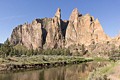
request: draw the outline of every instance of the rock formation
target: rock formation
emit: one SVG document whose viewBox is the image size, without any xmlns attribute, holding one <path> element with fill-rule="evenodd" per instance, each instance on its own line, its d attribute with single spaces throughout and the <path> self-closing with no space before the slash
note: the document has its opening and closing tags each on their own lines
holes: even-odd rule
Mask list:
<svg viewBox="0 0 120 80">
<path fill-rule="evenodd" d="M 47 48 L 53 48 L 62 47 L 62 43 L 63 37 L 61 29 L 61 9 L 58 8 L 58 9 L 55 15 L 52 19 L 52 22 L 48 24 L 50 24 L 52 25 L 48 28 L 47 33 L 46 42 Z"/>
<path fill-rule="evenodd" d="M 48 18 L 38 19 L 34 20 L 31 24 L 26 24 L 20 25 L 13 30 L 10 40 L 11 43 L 15 45 L 19 44 L 23 45 L 29 49 L 46 48 L 44 49 L 49 48 L 58 48 L 62 47 L 63 43 L 63 37 L 64 31 L 62 34 L 61 28 L 62 30 L 61 25 L 63 25 L 64 21 L 61 21 L 61 9 L 58 8 L 58 9 L 54 17 L 52 18 Z"/>
<path fill-rule="evenodd" d="M 29 49 L 35 49 L 42 48 L 40 49 L 55 48 L 61 48 L 65 47 L 67 48 L 72 45 L 79 45 L 84 44 L 86 46 L 90 46 L 88 45 L 95 44 L 110 41 L 111 39 L 111 38 L 107 36 L 104 32 L 100 23 L 98 19 L 94 19 L 94 17 L 89 15 L 90 14 L 83 15 L 78 12 L 77 8 L 74 9 L 70 16 L 69 20 L 62 20 L 61 17 L 61 9 L 58 8 L 57 12 L 56 12 L 54 17 L 52 18 L 35 19 L 31 24 L 26 23 L 22 25 L 20 25 L 14 29 L 10 38 L 10 43 L 14 45 L 16 45 L 20 44 L 28 48 Z"/>
<path fill-rule="evenodd" d="M 94 20 L 94 18 L 88 14 L 84 15 L 86 16 L 81 16 L 83 15 L 79 13 L 77 9 L 74 9 L 70 17 L 68 26 L 66 32 L 66 43 L 67 45 L 65 46 L 69 46 L 73 44 L 81 44 L 90 45 L 92 42 L 97 43 L 102 41 L 106 41 L 110 39 L 104 32 L 100 24 L 98 19 Z"/>
<path fill-rule="evenodd" d="M 15 45 L 20 44 L 25 46 L 29 49 L 33 49 L 31 48 L 35 49 L 38 48 L 42 48 L 42 40 L 43 42 L 42 37 L 42 30 L 41 25 L 39 22 L 38 24 L 36 20 L 35 20 L 30 24 L 28 24 L 26 23 L 22 25 L 20 25 L 13 30 L 11 37 L 10 42 Z"/>
</svg>

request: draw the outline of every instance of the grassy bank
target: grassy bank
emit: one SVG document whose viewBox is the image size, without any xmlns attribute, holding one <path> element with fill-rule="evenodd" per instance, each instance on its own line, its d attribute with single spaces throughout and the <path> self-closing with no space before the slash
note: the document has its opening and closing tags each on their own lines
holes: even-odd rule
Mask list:
<svg viewBox="0 0 120 80">
<path fill-rule="evenodd" d="M 92 72 L 91 73 L 88 78 L 88 80 L 109 80 L 107 77 L 109 74 L 113 72 L 113 68 L 118 64 L 117 62 L 109 61 L 108 64 L 102 67 L 96 69 Z"/>
<path fill-rule="evenodd" d="M 93 60 L 98 62 L 101 61 L 99 62 L 104 61 L 110 61 L 110 59 L 109 58 L 97 57 L 93 57 Z"/>
<path fill-rule="evenodd" d="M 1 71 L 5 71 L 8 70 L 6 71 L 15 70 L 22 70 L 38 68 L 38 69 L 43 68 L 47 68 L 52 67 L 61 66 L 69 64 L 76 64 L 84 62 L 92 61 L 92 59 L 88 58 L 90 59 L 81 58 L 83 57 L 71 56 L 65 56 L 51 55 L 53 56 L 49 55 L 35 55 L 37 56 L 33 56 L 27 57 L 28 56 L 18 57 L 12 57 L 0 58 L 0 69 Z"/>
</svg>

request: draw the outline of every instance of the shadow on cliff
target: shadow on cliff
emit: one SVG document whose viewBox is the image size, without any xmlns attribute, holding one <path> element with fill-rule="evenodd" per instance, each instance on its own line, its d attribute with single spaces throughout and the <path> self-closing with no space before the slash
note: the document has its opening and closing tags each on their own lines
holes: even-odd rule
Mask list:
<svg viewBox="0 0 120 80">
<path fill-rule="evenodd" d="M 61 28 L 62 34 L 64 37 L 64 39 L 66 35 L 66 31 L 69 21 L 65 20 L 67 21 L 62 21 L 61 19 Z"/>
<path fill-rule="evenodd" d="M 42 36 L 43 40 L 42 44 L 43 46 L 46 42 L 46 39 L 47 33 L 46 29 L 42 28 Z"/>
</svg>

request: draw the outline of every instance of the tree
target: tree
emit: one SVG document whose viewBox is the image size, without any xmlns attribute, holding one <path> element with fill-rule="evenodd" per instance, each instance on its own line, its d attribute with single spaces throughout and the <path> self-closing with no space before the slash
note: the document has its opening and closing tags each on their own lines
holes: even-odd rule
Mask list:
<svg viewBox="0 0 120 80">
<path fill-rule="evenodd" d="M 12 45 L 11 47 L 9 40 L 7 39 L 3 45 L 1 47 L 1 51 L 4 53 L 2 55 L 6 56 L 4 57 L 8 56 L 12 49 Z"/>
</svg>

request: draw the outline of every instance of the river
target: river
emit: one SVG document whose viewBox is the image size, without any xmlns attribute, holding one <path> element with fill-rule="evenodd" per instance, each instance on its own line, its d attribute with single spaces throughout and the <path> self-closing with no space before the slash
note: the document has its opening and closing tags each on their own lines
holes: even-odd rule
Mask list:
<svg viewBox="0 0 120 80">
<path fill-rule="evenodd" d="M 100 67 L 104 66 L 108 63 L 104 62 L 89 62 L 87 63 L 77 64 L 73 65 L 69 65 L 61 67 L 52 68 L 39 70 L 25 71 L 13 72 L 1 73 L 0 76 L 0 80 L 86 80 L 88 77 L 90 73 L 91 72 L 97 68 Z"/>
</svg>

